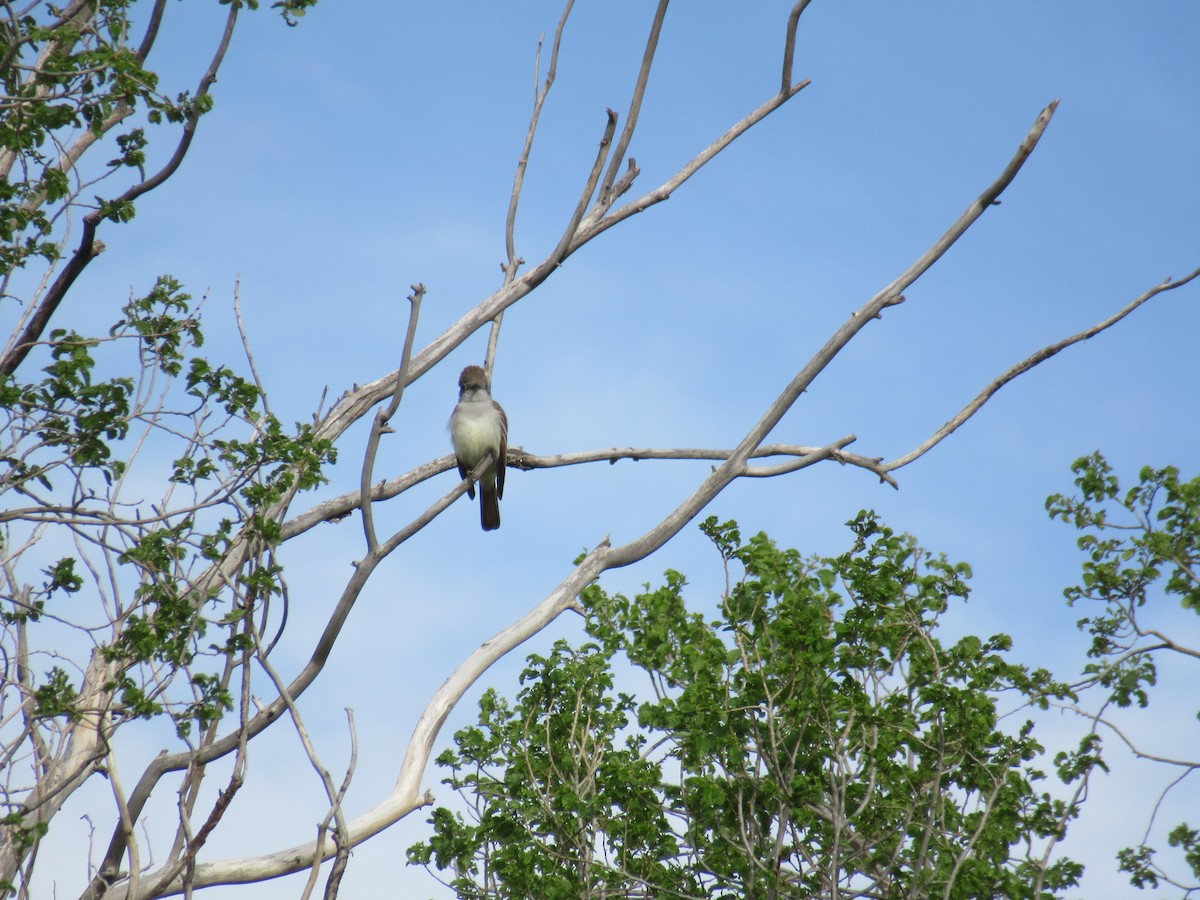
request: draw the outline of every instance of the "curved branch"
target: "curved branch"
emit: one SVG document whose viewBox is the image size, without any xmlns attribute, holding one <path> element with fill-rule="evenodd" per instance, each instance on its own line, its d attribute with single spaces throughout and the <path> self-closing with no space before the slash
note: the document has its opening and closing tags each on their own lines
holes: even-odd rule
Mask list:
<svg viewBox="0 0 1200 900">
<path fill-rule="evenodd" d="M 144 63 L 157 39 L 167 0 L 155 0 L 142 40 L 135 55 L 139 61 Z"/>
<path fill-rule="evenodd" d="M 975 414 L 997 391 L 1020 375 L 1074 344 L 1089 339 L 1119 322 L 1142 305 L 1159 294 L 1185 285 L 1200 276 L 1200 267 L 1183 278 L 1176 280 L 1168 279 L 1136 298 L 1111 317 L 1081 332 L 1040 350 L 1013 366 L 983 389 L 981 393 L 928 439 L 907 454 L 883 465 L 881 470 L 890 472 L 909 464 L 927 452 L 951 434 Z"/>
<path fill-rule="evenodd" d="M 1094 715 L 1076 706 L 1067 707 L 1109 729 L 1122 741 L 1133 755 L 1138 758 L 1186 770 L 1185 775 L 1194 770 L 1200 769 L 1200 761 L 1181 759 L 1157 755 L 1141 749 L 1121 728 L 1102 715 Z"/>
<path fill-rule="evenodd" d="M 798 0 L 790 13 L 786 33 L 785 45 L 780 93 L 787 94 L 791 87 L 797 28 L 800 17 L 811 0 Z"/>
</svg>

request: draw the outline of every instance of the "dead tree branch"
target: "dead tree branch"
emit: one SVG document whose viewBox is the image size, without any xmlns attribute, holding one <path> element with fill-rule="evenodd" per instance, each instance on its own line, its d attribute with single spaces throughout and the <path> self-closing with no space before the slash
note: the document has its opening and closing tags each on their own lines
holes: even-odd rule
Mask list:
<svg viewBox="0 0 1200 900">
<path fill-rule="evenodd" d="M 1169 278 L 1142 294 L 1112 316 L 1099 323 L 1072 336 L 1045 347 L 1013 366 L 986 386 L 979 395 L 940 428 L 928 439 L 908 453 L 881 466 L 883 471 L 890 472 L 907 465 L 923 455 L 951 434 L 969 419 L 999 390 L 1020 375 L 1072 345 L 1091 338 L 1119 322 L 1145 303 L 1159 294 L 1185 285 L 1200 276 L 1200 267 L 1182 278 L 1173 280 Z"/>
</svg>

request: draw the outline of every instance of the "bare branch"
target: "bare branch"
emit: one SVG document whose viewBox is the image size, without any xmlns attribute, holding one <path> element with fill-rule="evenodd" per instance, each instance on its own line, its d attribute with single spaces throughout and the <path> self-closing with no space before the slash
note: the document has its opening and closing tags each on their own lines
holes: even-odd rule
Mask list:
<svg viewBox="0 0 1200 900">
<path fill-rule="evenodd" d="M 285 541 L 324 522 L 337 522 L 360 507 L 362 493 L 356 491 L 323 501 L 304 513 L 284 522 L 281 540 Z M 376 484 L 371 488 L 370 499 L 375 502 L 390 499 L 437 475 L 455 468 L 454 456 L 450 455 L 425 463 L 402 476 Z"/>
<path fill-rule="evenodd" d="M 1097 724 L 1105 726 L 1117 736 L 1136 757 L 1174 767 L 1185 769 L 1184 776 L 1195 770 L 1200 769 L 1200 761 L 1174 758 L 1154 754 L 1142 749 L 1117 725 L 1103 716 L 1090 713 L 1077 706 L 1067 706 L 1071 709 L 1085 717 L 1094 720 Z"/>
<path fill-rule="evenodd" d="M 798 0 L 790 13 L 787 25 L 780 94 L 785 96 L 792 88 L 792 75 L 794 60 L 797 29 L 800 17 L 811 0 Z"/>
<path fill-rule="evenodd" d="M 157 38 L 167 0 L 155 0 L 143 37 L 136 54 L 139 61 L 144 62 L 148 56 Z"/>
<path fill-rule="evenodd" d="M 352 762 L 340 789 L 334 787 L 331 775 L 320 760 L 307 729 L 294 702 L 282 680 L 266 658 L 260 636 L 255 631 L 254 638 L 257 649 L 256 658 L 265 671 L 286 705 L 295 729 L 310 763 L 319 776 L 331 806 L 320 828 L 322 836 L 327 830 L 329 823 L 333 823 L 336 835 L 337 861 L 329 882 L 333 889 L 332 896 L 327 890 L 326 897 L 336 896 L 336 885 L 346 864 L 351 844 L 342 809 L 342 803 L 354 766 Z M 313 860 L 314 874 L 319 866 L 320 858 L 318 853 Z M 351 728 L 353 733 L 353 717 L 349 710 Z"/>
<path fill-rule="evenodd" d="M 511 468 L 529 470 L 604 462 L 614 464 L 621 460 L 727 460 L 734 451 L 730 449 L 613 447 L 603 449 L 544 455 L 530 453 L 520 448 L 509 448 L 508 463 Z M 286 541 L 322 523 L 340 521 L 360 507 L 361 493 L 356 491 L 325 500 L 305 512 L 287 520 L 282 526 L 281 540 Z M 739 477 L 774 477 L 804 468 L 816 461 L 810 458 L 822 448 L 814 446 L 783 444 L 763 445 L 749 455 L 751 459 L 785 456 L 794 457 L 793 461 L 767 466 L 747 466 Z M 398 477 L 371 486 L 370 499 L 375 502 L 391 499 L 435 476 L 455 468 L 454 456 L 448 455 L 427 462 Z M 868 470 L 893 487 L 898 488 L 896 480 L 882 468 L 882 457 L 867 457 L 840 449 L 824 458 Z"/>
<path fill-rule="evenodd" d="M 610 148 L 616 125 L 617 117 L 613 110 L 608 109 L 606 127 L 600 143 L 596 159 L 576 208 L 558 244 L 543 265 L 550 264 L 556 268 L 577 245 L 576 241 L 579 233 L 579 227 L 591 198 L 594 192 Z"/>
<path fill-rule="evenodd" d="M 735 477 L 740 474 L 749 456 L 820 373 L 869 321 L 878 317 L 885 308 L 904 302 L 902 293 L 954 244 L 996 199 L 1012 180 L 1037 143 L 1056 107 L 1054 102 L 1038 116 L 1031 130 L 1000 177 L 989 186 L 934 245 L 903 273 L 851 315 L 785 389 L 725 463 L 711 474 L 676 511 L 643 537 L 611 552 L 610 568 L 627 565 L 648 555 L 672 537 Z"/>
<path fill-rule="evenodd" d="M 712 143 L 661 186 L 611 213 L 598 207 L 582 222 L 576 241 L 569 250 L 573 252 L 599 234 L 621 221 L 667 199 L 702 167 L 731 143 L 809 84 L 809 80 L 804 80 L 785 93 L 776 95 L 738 122 Z"/>
<path fill-rule="evenodd" d="M 502 266 L 505 286 L 511 284 L 524 260 L 517 256 L 515 248 L 515 228 L 516 216 L 532 146 L 544 103 L 555 80 L 559 53 L 563 34 L 567 20 L 573 7 L 574 0 L 568 0 L 558 24 L 552 46 L 550 63 L 544 83 L 535 96 L 535 103 L 522 152 L 516 170 L 505 227 L 506 261 Z M 494 368 L 494 363 L 504 311 L 499 311 L 492 322 L 483 366 L 491 379 Z M 536 58 L 540 62 L 541 41 Z M 537 65 L 535 63 L 535 82 Z"/>
<path fill-rule="evenodd" d="M 557 26 L 551 52 L 550 61 L 544 83 L 536 95 L 534 106 L 521 155 L 518 162 L 507 215 L 505 232 L 507 257 L 505 283 L 510 282 L 515 276 L 519 263 L 515 249 L 515 226 L 516 216 L 532 146 L 543 106 L 556 77 L 557 64 L 565 25 L 573 7 L 574 0 L 568 0 Z M 539 60 L 541 45 L 539 41 Z"/>
<path fill-rule="evenodd" d="M 1136 298 L 1111 317 L 1081 332 L 1040 350 L 1013 366 L 983 389 L 981 393 L 928 439 L 907 454 L 883 465 L 882 470 L 890 472 L 909 464 L 927 452 L 951 434 L 975 414 L 997 391 L 1020 375 L 1072 345 L 1090 338 L 1116 324 L 1149 300 L 1161 293 L 1183 286 L 1200 276 L 1200 267 L 1183 278 L 1176 280 L 1168 279 Z"/>
<path fill-rule="evenodd" d="M 357 739 L 353 709 L 346 708 L 351 743 L 350 758 L 348 762 L 346 772 L 326 820 L 337 811 L 338 837 L 338 851 L 326 885 L 325 898 L 331 900 L 337 896 L 342 877 L 349 861 L 351 846 L 342 821 L 341 806 L 352 779 L 357 763 Z"/>
<path fill-rule="evenodd" d="M 704 460 L 727 461 L 734 451 L 726 449 L 678 448 L 641 448 L 623 447 L 609 449 L 547 455 L 537 455 L 526 452 L 519 448 L 509 451 L 509 466 L 524 470 L 558 467 L 603 461 L 613 464 L 622 459 L 637 461 L 654 459 L 663 460 Z M 773 477 L 792 472 L 812 464 L 812 456 L 821 452 L 822 447 L 785 444 L 772 444 L 759 447 L 748 456 L 753 459 L 781 456 L 796 457 L 792 461 L 768 466 L 746 467 L 739 477 Z M 896 488 L 895 480 L 880 470 L 881 460 L 848 453 L 839 448 L 829 459 L 869 470 Z M 853 434 L 838 443 L 842 447 L 856 439 Z"/>
<path fill-rule="evenodd" d="M 364 456 L 360 479 L 359 507 L 362 511 L 364 533 L 368 550 L 373 551 L 378 543 L 374 526 L 370 485 L 380 439 L 385 430 L 391 431 L 388 424 L 399 408 L 407 380 L 403 375 L 397 378 L 391 401 L 387 407 L 378 411 L 373 421 Z M 421 304 L 425 291 L 424 284 L 415 284 L 408 298 L 410 305 L 409 319 L 398 372 L 407 373 Z"/>
<path fill-rule="evenodd" d="M 251 348 L 249 337 L 243 321 L 240 294 L 240 276 L 235 280 L 234 293 L 234 311 L 237 328 L 245 356 L 260 397 L 264 412 L 270 415 L 270 409 L 267 391 L 257 369 L 254 355 Z"/>
<path fill-rule="evenodd" d="M 644 95 L 659 39 L 669 0 L 659 0 L 644 51 L 643 58 L 621 136 L 611 158 L 597 198 L 596 211 L 601 214 L 609 209 L 618 194 L 613 191 L 613 185 L 636 128 Z"/>
</svg>

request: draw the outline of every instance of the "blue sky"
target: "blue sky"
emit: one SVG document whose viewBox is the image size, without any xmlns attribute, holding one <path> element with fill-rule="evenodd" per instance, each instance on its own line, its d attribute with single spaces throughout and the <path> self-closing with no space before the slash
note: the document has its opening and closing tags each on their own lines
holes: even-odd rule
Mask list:
<svg viewBox="0 0 1200 900">
<path fill-rule="evenodd" d="M 913 262 L 1002 170 L 1043 106 L 1062 100 L 1040 146 L 998 205 L 828 368 L 772 434 L 771 441 L 818 444 L 855 432 L 854 452 L 895 459 L 920 442 L 1006 368 L 1038 349 L 1100 321 L 1158 282 L 1200 267 L 1200 6 L 1190 3 L 815 3 L 802 19 L 794 74 L 813 83 L 706 167 L 671 199 L 600 236 L 506 316 L 493 386 L 510 417 L 510 443 L 539 454 L 619 446 L 732 447 L 845 316 Z M 292 30 L 265 11 L 244 17 L 190 156 L 174 180 L 141 202 L 135 222 L 104 235 L 110 249 L 91 266 L 72 301 L 98 310 L 170 271 L 208 300 L 206 320 L 213 356 L 238 352 L 231 308 L 235 282 L 273 410 L 286 421 L 308 420 L 326 386 L 332 396 L 391 371 L 399 361 L 410 283 L 427 285 L 418 348 L 499 287 L 507 202 L 533 99 L 536 41 L 555 30 L 557 5 L 365 3 L 320 5 Z M 1041 510 L 1047 494 L 1070 489 L 1070 462 L 1100 448 L 1128 481 L 1144 463 L 1198 471 L 1200 282 L 1160 296 L 1110 331 L 1056 357 L 1002 390 L 969 424 L 898 476 L 898 492 L 860 471 L 831 465 L 731 486 L 707 511 L 809 553 L 839 553 L 850 541 L 843 523 L 868 506 L 930 548 L 973 565 L 975 594 L 952 628 L 1013 634 L 1018 658 L 1077 672 L 1083 648 L 1060 592 L 1079 572 L 1073 534 Z M 345 764 L 344 706 L 354 706 L 361 747 L 350 811 L 362 811 L 391 786 L 415 715 L 461 658 L 552 590 L 584 547 L 636 538 L 686 497 L 708 470 L 708 463 L 628 463 L 509 474 L 499 532 L 480 533 L 476 507 L 462 501 L 394 555 L 362 597 L 324 677 L 301 704 L 330 768 Z M 642 169 L 634 194 L 654 187 L 777 89 L 788 3 L 725 4 L 704 0 L 670 9 L 632 151 Z M 654 4 L 580 2 L 567 27 L 557 74 L 531 160 L 517 226 L 517 249 L 532 265 L 556 244 L 591 163 L 608 106 L 624 115 Z M 210 858 L 266 852 L 309 839 L 323 811 L 319 786 L 283 725 L 252 761 L 244 830 L 215 835 Z M 362 546 L 354 519 L 316 530 L 290 552 L 293 626 L 276 665 L 299 667 Z M 375 469 L 390 477 L 449 450 L 447 424 L 460 367 L 483 357 L 483 331 L 410 389 Z M 1127 897 L 1104 855 L 1139 838 L 1149 781 L 1121 763 L 1095 787 L 1086 839 L 1070 848 L 1096 869 L 1086 897 Z M 355 851 L 343 895 L 438 895 L 424 873 L 397 865 L 426 818 L 422 812 Z M 603 579 L 609 590 L 634 591 L 670 566 L 688 574 L 696 607 L 712 607 L 722 580 L 719 561 L 693 526 L 652 559 Z M 221 24 L 215 7 L 172 6 L 158 66 L 191 88 Z M 1197 722 L 1187 706 L 1136 725 L 1161 748 L 1197 746 Z M 422 492 L 380 508 L 381 527 L 397 527 L 454 484 L 449 473 Z M 565 619 L 495 669 L 489 682 L 510 690 L 524 654 L 579 629 Z M 356 484 L 365 427 L 348 435 L 329 495 Z M 295 877 L 254 890 L 214 890 L 208 896 L 295 897 Z M 1196 618 L 1164 606 L 1161 620 L 1196 645 Z M 442 737 L 472 718 L 475 693 L 453 715 Z"/>
</svg>

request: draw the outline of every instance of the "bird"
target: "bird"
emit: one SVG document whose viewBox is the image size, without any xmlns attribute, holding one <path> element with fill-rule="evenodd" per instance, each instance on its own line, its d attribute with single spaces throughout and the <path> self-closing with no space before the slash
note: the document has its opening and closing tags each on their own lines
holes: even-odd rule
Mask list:
<svg viewBox="0 0 1200 900">
<path fill-rule="evenodd" d="M 464 478 L 490 454 L 492 462 L 479 477 L 481 525 L 484 531 L 496 530 L 500 525 L 499 500 L 503 495 L 506 464 L 508 422 L 504 410 L 491 396 L 489 379 L 486 371 L 478 365 L 467 365 L 459 376 L 459 400 L 452 413 L 449 424 L 459 475 Z M 467 492 L 473 500 L 475 487 L 472 483 Z"/>
</svg>

